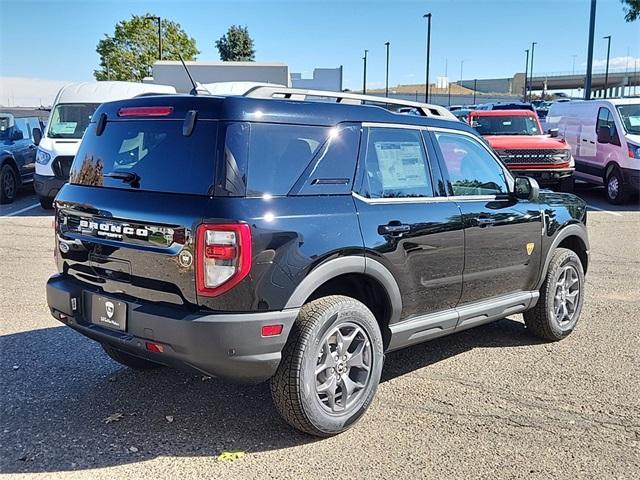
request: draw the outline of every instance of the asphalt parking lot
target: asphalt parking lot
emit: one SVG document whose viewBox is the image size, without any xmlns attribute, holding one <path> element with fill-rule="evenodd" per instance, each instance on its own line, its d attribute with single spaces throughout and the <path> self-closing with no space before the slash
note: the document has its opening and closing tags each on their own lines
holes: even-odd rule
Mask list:
<svg viewBox="0 0 640 480">
<path fill-rule="evenodd" d="M 28 191 L 13 205 L 0 207 L 0 473 L 32 478 L 325 478 L 338 475 L 342 478 L 636 478 L 640 477 L 640 208 L 637 202 L 615 208 L 606 203 L 601 189 L 580 188 L 577 193 L 590 203 L 591 262 L 587 278 L 587 296 L 581 320 L 575 333 L 561 343 L 543 343 L 526 334 L 520 315 L 388 355 L 377 397 L 365 418 L 346 434 L 320 441 L 292 431 L 276 414 L 266 385 L 240 386 L 166 369 L 143 373 L 129 371 L 110 360 L 97 345 L 53 320 L 47 311 L 44 289 L 47 277 L 54 272 L 51 217 Z M 220 462 L 216 456 L 225 451 L 244 451 L 247 455 L 233 462 Z"/>
</svg>

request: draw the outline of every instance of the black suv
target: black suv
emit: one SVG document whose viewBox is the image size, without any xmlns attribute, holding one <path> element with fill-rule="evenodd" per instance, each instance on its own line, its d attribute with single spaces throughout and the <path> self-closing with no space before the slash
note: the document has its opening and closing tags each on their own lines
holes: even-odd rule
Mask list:
<svg viewBox="0 0 640 480">
<path fill-rule="evenodd" d="M 540 192 L 535 181 L 525 177 L 514 178 L 475 132 L 441 107 L 382 99 L 386 107 L 362 104 L 381 100 L 356 95 L 315 92 L 323 101 L 313 101 L 304 91 L 259 87 L 239 98 L 183 95 L 148 97 L 104 104 L 96 111 L 71 168 L 70 182 L 57 195 L 55 216 L 57 273 L 47 283 L 47 300 L 53 316 L 84 335 L 101 343 L 109 357 L 127 366 L 143 370 L 164 365 L 191 369 L 202 374 L 249 382 L 270 381 L 273 398 L 280 413 L 295 428 L 321 437 L 344 431 L 367 411 L 378 385 L 386 352 L 523 312 L 527 329 L 546 340 L 560 340 L 574 329 L 583 304 L 584 276 L 589 260 L 585 203 L 574 195 Z M 400 103 L 421 115 L 392 112 Z"/>
</svg>

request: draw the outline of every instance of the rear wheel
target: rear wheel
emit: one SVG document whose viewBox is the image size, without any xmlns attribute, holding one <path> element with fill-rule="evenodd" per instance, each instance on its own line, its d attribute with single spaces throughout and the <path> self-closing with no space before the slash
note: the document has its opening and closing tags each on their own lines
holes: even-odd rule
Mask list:
<svg viewBox="0 0 640 480">
<path fill-rule="evenodd" d="M 0 170 L 0 203 L 3 204 L 12 203 L 15 199 L 18 188 L 18 184 L 17 175 L 13 167 L 8 164 L 4 164 Z"/>
<path fill-rule="evenodd" d="M 553 341 L 561 340 L 570 334 L 576 326 L 580 315 L 584 297 L 584 274 L 582 265 L 576 253 L 567 249 L 559 248 L 554 252 L 548 268 L 546 277 L 540 292 L 540 296 L 538 302 L 534 308 L 524 313 L 524 319 L 528 330 L 535 335 L 543 339 Z"/>
<path fill-rule="evenodd" d="M 327 437 L 345 431 L 365 413 L 375 394 L 380 378 L 384 358 L 382 336 L 377 321 L 369 309 L 359 301 L 345 296 L 328 296 L 313 301 L 303 306 L 293 327 L 283 351 L 283 357 L 278 369 L 271 381 L 271 393 L 277 410 L 291 426 L 303 432 L 318 436 Z"/>
<path fill-rule="evenodd" d="M 115 361 L 127 367 L 138 370 L 149 370 L 163 367 L 164 365 L 134 356 L 130 354 L 106 344 L 102 344 L 104 351 Z"/>
<path fill-rule="evenodd" d="M 626 202 L 629 197 L 629 193 L 624 184 L 624 180 L 622 174 L 618 168 L 614 166 L 609 173 L 606 179 L 605 184 L 608 201 L 613 204 L 621 204 Z"/>
</svg>

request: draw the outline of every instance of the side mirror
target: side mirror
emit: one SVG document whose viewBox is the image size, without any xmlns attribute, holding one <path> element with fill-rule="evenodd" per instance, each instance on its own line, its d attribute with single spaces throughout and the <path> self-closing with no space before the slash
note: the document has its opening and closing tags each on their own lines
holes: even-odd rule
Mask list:
<svg viewBox="0 0 640 480">
<path fill-rule="evenodd" d="M 548 131 L 548 133 L 551 138 L 555 138 L 559 136 L 559 129 L 557 128 L 550 128 Z"/>
<path fill-rule="evenodd" d="M 597 139 L 598 143 L 600 143 L 607 144 L 612 142 L 612 128 L 607 126 L 602 125 L 598 128 L 597 135 Z"/>
<path fill-rule="evenodd" d="M 42 138 L 42 132 L 40 128 L 33 128 L 32 133 L 33 141 L 36 146 L 39 145 L 40 142 Z"/>
<path fill-rule="evenodd" d="M 533 201 L 537 201 L 539 197 L 539 192 L 540 188 L 538 182 L 534 179 L 530 177 L 522 176 L 515 178 L 515 183 L 514 194 L 516 198 L 526 200 Z"/>
</svg>

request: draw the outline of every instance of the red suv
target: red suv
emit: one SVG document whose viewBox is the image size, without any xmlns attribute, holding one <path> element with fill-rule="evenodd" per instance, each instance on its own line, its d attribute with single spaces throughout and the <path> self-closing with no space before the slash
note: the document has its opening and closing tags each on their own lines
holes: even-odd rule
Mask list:
<svg viewBox="0 0 640 480">
<path fill-rule="evenodd" d="M 545 135 L 535 112 L 528 110 L 478 110 L 470 113 L 468 117 L 469 124 L 477 130 L 489 143 L 509 169 L 518 175 L 525 175 L 533 177 L 542 185 L 555 187 L 564 192 L 571 192 L 573 188 L 574 161 L 571 154 L 570 146 L 562 139 L 557 138 L 558 130 L 550 130 L 549 134 Z"/>
</svg>

